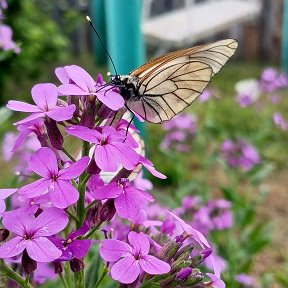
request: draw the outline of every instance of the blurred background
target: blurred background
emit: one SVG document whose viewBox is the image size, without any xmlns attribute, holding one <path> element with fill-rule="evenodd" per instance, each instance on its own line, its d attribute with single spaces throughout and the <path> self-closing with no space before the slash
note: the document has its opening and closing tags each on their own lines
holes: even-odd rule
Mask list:
<svg viewBox="0 0 288 288">
<path fill-rule="evenodd" d="M 54 71 L 56 67 L 74 64 L 81 66 L 94 77 L 99 73 L 114 72 L 103 48 L 84 17 L 89 14 L 115 63 L 118 73 L 127 73 L 152 58 L 174 50 L 227 38 L 236 38 L 239 42 L 239 48 L 236 54 L 213 80 L 209 87 L 185 113 L 164 125 L 144 125 L 140 127 L 146 140 L 147 152 L 157 168 L 168 176 L 167 181 L 152 181 L 157 198 L 164 204 L 175 208 L 184 207 L 186 220 L 204 231 L 213 242 L 223 263 L 224 277 L 228 287 L 288 287 L 288 228 L 286 223 L 288 214 L 288 172 L 287 168 L 288 94 L 288 0 L 170 0 L 67 0 L 51 1 L 37 0 L 0 0 L 0 108 L 0 137 L 2 148 L 0 159 L 0 187 L 14 187 L 15 173 L 19 172 L 18 153 L 10 153 L 17 130 L 11 126 L 17 117 L 3 107 L 9 99 L 31 102 L 30 92 L 33 85 L 42 82 L 52 82 L 59 86 Z M 221 225 L 207 229 L 201 215 L 208 209 L 210 218 L 219 217 Z M 228 212 L 231 217 L 227 224 L 224 215 Z M 192 219 L 196 212 L 199 218 Z"/>
</svg>

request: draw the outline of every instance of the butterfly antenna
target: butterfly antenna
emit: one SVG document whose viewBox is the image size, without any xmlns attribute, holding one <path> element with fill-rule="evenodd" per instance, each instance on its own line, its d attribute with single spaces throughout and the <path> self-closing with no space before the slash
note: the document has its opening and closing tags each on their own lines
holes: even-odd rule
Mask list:
<svg viewBox="0 0 288 288">
<path fill-rule="evenodd" d="M 99 39 L 102 46 L 104 50 L 108 56 L 111 62 L 115 72 L 116 76 L 118 76 L 118 74 L 114 63 L 104 43 L 102 39 L 96 29 L 91 20 L 89 16 L 86 16 L 86 20 L 87 20 L 94 31 Z"/>
</svg>

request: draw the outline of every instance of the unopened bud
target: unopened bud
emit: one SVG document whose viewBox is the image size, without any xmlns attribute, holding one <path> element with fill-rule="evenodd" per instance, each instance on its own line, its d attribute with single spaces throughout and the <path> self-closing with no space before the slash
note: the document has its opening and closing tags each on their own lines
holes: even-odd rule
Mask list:
<svg viewBox="0 0 288 288">
<path fill-rule="evenodd" d="M 171 234 L 174 230 L 176 226 L 176 225 L 172 220 L 168 219 L 166 219 L 163 223 L 161 227 L 161 232 L 165 234 Z"/>
<path fill-rule="evenodd" d="M 6 240 L 9 236 L 10 233 L 9 232 L 7 229 L 2 228 L 1 230 L 0 228 L 0 242 L 2 242 Z"/>
<path fill-rule="evenodd" d="M 84 110 L 81 118 L 80 125 L 87 127 L 91 129 L 94 128 L 95 124 L 96 109 L 95 100 L 96 102 L 96 98 L 93 94 L 91 98 L 89 95 L 89 97 L 85 99 L 84 106 Z"/>
<path fill-rule="evenodd" d="M 192 262 L 191 260 L 186 261 L 180 260 L 175 261 L 172 265 L 170 274 L 171 273 L 174 273 L 180 271 L 180 270 L 191 266 Z"/>
<path fill-rule="evenodd" d="M 186 267 L 188 268 L 185 268 L 181 270 L 176 274 L 176 278 L 177 278 L 183 281 L 184 280 L 186 280 L 191 274 L 193 269 L 190 267 Z"/>
<path fill-rule="evenodd" d="M 48 118 L 46 118 L 45 121 L 45 125 L 47 129 L 48 136 L 52 147 L 58 150 L 61 150 L 63 145 L 64 140 L 62 135 L 59 129 L 55 120 Z"/>
<path fill-rule="evenodd" d="M 106 201 L 101 208 L 99 213 L 99 217 L 102 222 L 106 221 L 110 221 L 114 216 L 116 212 L 116 210 L 114 204 L 114 199 L 110 199 Z"/>
<path fill-rule="evenodd" d="M 97 201 L 94 206 L 89 209 L 87 213 L 86 220 L 88 221 L 88 225 L 91 227 L 97 226 L 95 225 L 98 224 L 100 219 L 99 218 L 99 212 L 101 208 L 102 204 L 101 201 Z"/>
<path fill-rule="evenodd" d="M 176 260 L 184 261 L 188 260 L 194 248 L 194 245 L 192 244 L 188 244 L 178 251 L 174 258 Z"/>
<path fill-rule="evenodd" d="M 61 262 L 52 262 L 54 266 L 54 270 L 56 274 L 62 273 L 63 271 L 63 266 Z"/>
<path fill-rule="evenodd" d="M 169 242 L 165 245 L 163 246 L 158 255 L 159 255 L 159 258 L 166 262 L 169 262 L 175 255 L 179 249 L 183 244 L 184 243 L 177 243 L 174 241 L 170 241 L 172 242 Z"/>
<path fill-rule="evenodd" d="M 73 258 L 73 259 L 68 262 L 70 262 L 70 266 L 71 270 L 75 273 L 76 272 L 78 272 L 84 269 L 85 267 L 84 260 L 82 259 Z"/>
<path fill-rule="evenodd" d="M 204 278 L 204 276 L 202 272 L 201 272 L 197 269 L 193 269 L 193 271 L 192 273 L 187 280 L 184 280 L 186 281 L 182 283 L 184 287 L 195 287 L 195 285 L 201 282 Z"/>
<path fill-rule="evenodd" d="M 22 255 L 21 264 L 26 274 L 31 275 L 37 268 L 37 262 L 35 260 L 31 259 L 26 250 L 27 249 L 25 249 Z"/>
<path fill-rule="evenodd" d="M 205 250 L 200 253 L 199 254 L 194 256 L 191 260 L 192 262 L 192 266 L 195 267 L 196 267 L 202 263 L 212 252 L 212 250 L 210 249 L 206 249 L 208 250 Z"/>
<path fill-rule="evenodd" d="M 95 174 L 99 174 L 101 170 L 97 165 L 94 158 L 92 158 L 87 168 L 87 172 L 92 175 Z"/>
</svg>

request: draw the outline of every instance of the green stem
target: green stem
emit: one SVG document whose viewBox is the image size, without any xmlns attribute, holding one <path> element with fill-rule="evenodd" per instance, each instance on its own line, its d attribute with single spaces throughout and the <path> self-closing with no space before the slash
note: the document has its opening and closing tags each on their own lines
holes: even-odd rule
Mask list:
<svg viewBox="0 0 288 288">
<path fill-rule="evenodd" d="M 68 284 L 63 276 L 63 274 L 62 273 L 58 273 L 59 276 L 61 281 L 64 288 L 69 288 Z"/>
<path fill-rule="evenodd" d="M 71 218 L 75 220 L 76 223 L 79 221 L 77 217 L 71 212 L 67 209 L 67 210 L 64 211 L 71 217 Z"/>
<path fill-rule="evenodd" d="M 85 288 L 84 274 L 84 270 L 80 270 L 82 271 L 76 272 L 74 274 L 75 284 L 75 288 Z"/>
<path fill-rule="evenodd" d="M 99 286 L 105 277 L 108 273 L 109 272 L 109 268 L 107 267 L 105 267 L 100 278 L 99 279 L 96 283 L 94 288 L 100 287 Z"/>
<path fill-rule="evenodd" d="M 18 283 L 21 287 L 26 288 L 33 288 L 33 287 L 29 282 L 29 280 L 27 284 L 26 279 L 23 278 L 17 273 L 7 266 L 3 259 L 1 259 L 0 262 L 0 271 L 2 275 L 7 277 L 13 280 Z"/>
<path fill-rule="evenodd" d="M 96 231 L 98 230 L 102 223 L 103 222 L 99 222 L 96 226 L 91 229 L 88 233 L 81 237 L 81 239 L 87 239 L 91 237 L 95 232 Z"/>
<path fill-rule="evenodd" d="M 63 147 L 62 146 L 62 150 L 66 156 L 67 156 L 74 162 L 76 162 L 76 159 Z"/>
</svg>

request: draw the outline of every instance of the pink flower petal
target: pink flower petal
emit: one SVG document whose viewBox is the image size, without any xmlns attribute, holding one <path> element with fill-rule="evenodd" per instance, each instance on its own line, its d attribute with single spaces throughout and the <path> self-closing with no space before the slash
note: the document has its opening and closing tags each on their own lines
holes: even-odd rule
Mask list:
<svg viewBox="0 0 288 288">
<path fill-rule="evenodd" d="M 226 286 L 224 282 L 219 278 L 214 275 L 215 274 L 210 273 L 206 273 L 206 275 L 210 278 L 212 283 L 210 283 L 214 285 L 210 287 L 219 288 L 225 288 Z"/>
<path fill-rule="evenodd" d="M 55 73 L 57 77 L 63 85 L 64 84 L 68 84 L 70 83 L 70 79 L 64 67 L 59 67 L 55 69 Z"/>
<path fill-rule="evenodd" d="M 119 260 L 121 258 L 127 256 L 132 255 L 132 250 L 131 246 L 124 242 L 119 240 L 115 240 L 109 239 L 108 240 L 104 240 L 101 247 L 99 251 L 101 256 L 105 261 L 110 262 L 115 262 Z"/>
<path fill-rule="evenodd" d="M 98 99 L 104 104 L 111 109 L 115 111 L 116 111 L 123 107 L 125 103 L 125 102 L 122 96 L 118 93 L 114 91 L 110 90 L 104 90 L 104 89 L 96 93 Z"/>
<path fill-rule="evenodd" d="M 95 90 L 95 86 L 96 84 L 93 78 L 82 68 L 76 65 L 72 65 L 68 66 L 65 66 L 65 69 L 70 79 L 72 79 L 75 83 L 78 86 L 85 91 L 89 92 L 90 90 L 92 91 L 93 87 Z"/>
<path fill-rule="evenodd" d="M 55 234 L 63 230 L 67 225 L 69 220 L 66 214 L 63 210 L 52 207 L 53 208 L 48 208 L 41 213 L 33 222 L 32 226 L 31 227 L 34 231 L 34 237 L 46 236 L 50 236 Z"/>
<path fill-rule="evenodd" d="M 118 156 L 121 160 L 122 165 L 128 170 L 133 170 L 137 165 L 139 157 L 137 153 L 131 148 L 123 143 L 117 143 L 117 147 L 116 145 L 114 146 L 118 151 Z"/>
<path fill-rule="evenodd" d="M 59 96 L 68 96 L 72 95 L 79 96 L 85 96 L 90 94 L 85 90 L 81 89 L 81 88 L 74 84 L 64 84 L 59 86 L 58 89 Z"/>
<path fill-rule="evenodd" d="M 51 185 L 49 189 L 51 201 L 52 203 L 55 207 L 64 209 L 73 204 L 77 202 L 79 198 L 79 193 L 77 189 L 67 180 L 62 180 L 58 179 L 58 180 L 54 182 L 52 186 Z"/>
<path fill-rule="evenodd" d="M 149 252 L 150 247 L 150 243 L 148 239 L 144 233 L 137 233 L 133 231 L 131 231 L 128 235 L 128 239 L 130 243 L 133 248 L 133 252 L 134 256 L 136 254 L 147 255 Z"/>
<path fill-rule="evenodd" d="M 168 273 L 171 269 L 171 268 L 169 264 L 153 256 L 149 255 L 144 255 L 139 261 L 139 263 L 142 269 L 149 274 L 155 275 L 160 274 L 164 274 Z"/>
<path fill-rule="evenodd" d="M 95 149 L 94 155 L 96 164 L 98 165 L 100 169 L 104 171 L 113 172 L 117 170 L 120 163 L 119 159 L 119 157 L 115 159 L 116 155 L 115 153 L 114 155 L 115 150 L 113 146 L 111 145 L 104 145 L 106 146 L 97 145 Z"/>
<path fill-rule="evenodd" d="M 116 263 L 113 266 L 111 270 L 111 275 L 113 279 L 125 284 L 129 284 L 135 281 L 139 275 L 140 273 L 140 267 L 138 261 L 135 260 L 134 257 L 124 257 L 124 258 L 120 260 Z"/>
<path fill-rule="evenodd" d="M 70 244 L 70 249 L 73 255 L 73 257 L 78 259 L 82 258 L 87 254 L 89 249 L 91 245 L 91 240 L 86 239 L 84 240 L 73 240 L 73 244 L 71 246 Z"/>
<path fill-rule="evenodd" d="M 79 160 L 71 165 L 67 168 L 60 170 L 58 176 L 59 174 L 59 179 L 71 179 L 77 177 L 82 174 L 87 167 L 88 164 L 90 159 L 87 155 L 86 157 L 84 157 Z"/>
<path fill-rule="evenodd" d="M 49 188 L 52 182 L 52 180 L 42 179 L 40 179 L 36 181 L 31 183 L 24 186 L 19 189 L 19 194 L 28 198 L 33 198 L 33 197 L 42 195 L 48 192 L 48 188 Z"/>
<path fill-rule="evenodd" d="M 119 196 L 123 191 L 124 190 L 120 187 L 118 185 L 116 182 L 112 182 L 105 186 L 97 188 L 93 190 L 92 195 L 95 199 L 100 200 L 115 198 Z"/>
<path fill-rule="evenodd" d="M 142 195 L 143 198 L 150 202 L 154 202 L 155 200 L 155 198 L 149 193 L 143 190 L 141 190 L 131 186 L 129 186 L 125 188 L 125 192 L 130 193 L 130 194 L 135 193 L 136 190 L 140 195 Z"/>
<path fill-rule="evenodd" d="M 2 217 L 4 212 L 6 211 L 6 205 L 4 200 L 2 199 L 0 199 L 0 217 Z"/>
<path fill-rule="evenodd" d="M 13 211 L 14 212 L 8 212 L 4 217 L 2 221 L 4 227 L 11 232 L 12 232 L 18 235 L 19 236 L 23 236 L 26 232 L 26 227 L 30 225 L 32 222 L 33 221 L 33 217 L 32 216 L 28 217 L 24 217 L 23 218 L 22 213 L 18 213 Z"/>
<path fill-rule="evenodd" d="M 132 219 L 136 217 L 140 210 L 140 209 L 145 203 L 140 195 L 136 192 L 131 193 L 127 193 L 125 192 L 115 199 L 115 207 L 118 214 L 121 218 L 128 218 Z"/>
<path fill-rule="evenodd" d="M 53 175 L 57 175 L 58 173 L 58 168 L 57 159 L 55 154 L 50 148 L 44 147 L 39 149 L 38 149 L 35 154 L 33 154 L 29 161 L 29 169 L 33 171 L 37 174 L 41 176 L 46 178 L 50 178 L 52 174 Z"/>
<path fill-rule="evenodd" d="M 98 139 L 101 139 L 101 133 L 100 133 L 97 131 L 83 126 L 77 125 L 79 126 L 71 126 L 66 128 L 66 132 L 71 135 L 75 136 L 83 140 L 94 143 L 98 143 L 99 142 Z"/>
<path fill-rule="evenodd" d="M 40 108 L 35 105 L 33 105 L 20 101 L 10 100 L 6 106 L 9 109 L 14 111 L 25 112 L 42 112 Z"/>
<path fill-rule="evenodd" d="M 0 246 L 0 258 L 8 258 L 16 256 L 23 252 L 26 247 L 26 241 L 21 237 L 16 237 L 6 242 Z"/>
<path fill-rule="evenodd" d="M 5 199 L 15 193 L 18 189 L 12 188 L 8 189 L 0 189 L 0 199 Z"/>
<path fill-rule="evenodd" d="M 56 121 L 63 121 L 68 120 L 72 118 L 74 113 L 76 109 L 76 105 L 72 104 L 71 105 L 63 107 L 55 107 L 50 110 L 50 111 L 45 113 L 48 117 L 53 119 Z"/>
<path fill-rule="evenodd" d="M 45 83 L 43 84 L 37 84 L 32 88 L 31 92 L 33 100 L 42 111 L 49 111 L 52 107 L 56 106 L 58 97 L 57 87 L 54 84 L 50 83 Z"/>
<path fill-rule="evenodd" d="M 62 254 L 61 250 L 60 250 L 49 240 L 45 237 L 37 237 L 39 238 L 35 238 L 32 240 L 26 241 L 27 243 L 27 247 L 26 247 L 28 255 L 34 260 L 40 262 L 50 262 L 59 258 Z"/>
<path fill-rule="evenodd" d="M 41 117 L 43 117 L 46 115 L 42 112 L 35 112 L 37 113 L 33 113 L 25 118 L 19 121 L 14 123 L 13 125 L 17 125 L 15 126 L 19 125 L 24 124 L 31 121 Z"/>
</svg>

